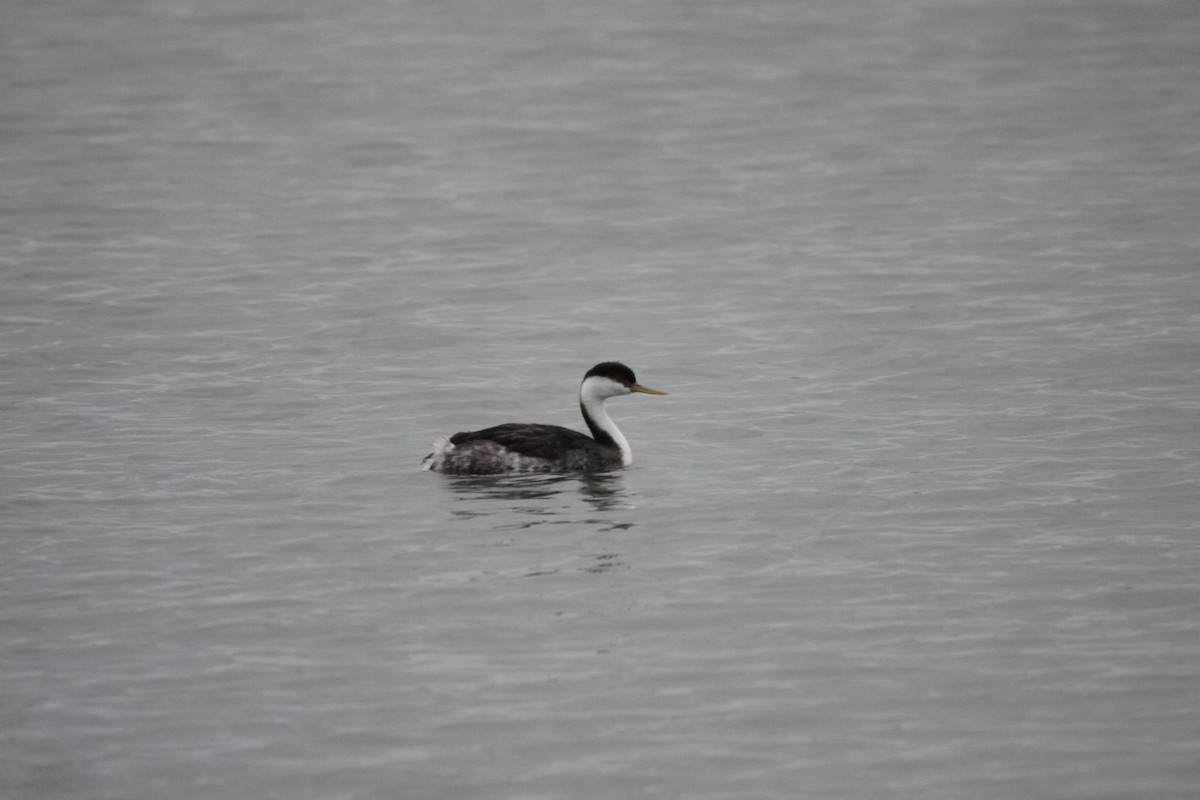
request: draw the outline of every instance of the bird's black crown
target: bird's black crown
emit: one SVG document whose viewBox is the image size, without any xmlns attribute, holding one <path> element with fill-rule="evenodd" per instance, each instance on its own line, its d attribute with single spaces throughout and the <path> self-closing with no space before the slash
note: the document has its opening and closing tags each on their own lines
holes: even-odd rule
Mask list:
<svg viewBox="0 0 1200 800">
<path fill-rule="evenodd" d="M 619 362 L 603 362 L 591 368 L 585 375 L 584 380 L 593 376 L 605 377 L 627 386 L 632 386 L 637 383 L 634 373 L 630 368 Z"/>
</svg>

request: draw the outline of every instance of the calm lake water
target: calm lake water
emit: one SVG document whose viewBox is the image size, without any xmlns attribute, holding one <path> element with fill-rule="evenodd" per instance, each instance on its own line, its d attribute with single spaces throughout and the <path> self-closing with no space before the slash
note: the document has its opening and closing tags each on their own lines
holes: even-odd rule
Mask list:
<svg viewBox="0 0 1200 800">
<path fill-rule="evenodd" d="M 901 0 L 897 2 L 534 2 L 75 0 L 7 3 L 0 28 L 0 528 L 0 797 L 57 799 L 724 798 L 1085 798 L 1194 799 L 1200 779 L 1200 5 L 1191 2 Z M 574 392 L 586 368 L 614 358 L 671 396 L 618 398 L 608 405 L 636 452 L 632 468 L 603 475 L 468 479 L 418 469 L 435 436 L 512 420 L 581 425 Z"/>
</svg>

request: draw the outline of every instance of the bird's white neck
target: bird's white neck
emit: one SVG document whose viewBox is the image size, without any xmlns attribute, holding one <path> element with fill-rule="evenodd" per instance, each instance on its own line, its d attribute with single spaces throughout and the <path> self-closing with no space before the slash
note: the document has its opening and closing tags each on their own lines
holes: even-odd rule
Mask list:
<svg viewBox="0 0 1200 800">
<path fill-rule="evenodd" d="M 632 464 L 632 452 L 628 441 L 606 412 L 604 405 L 605 398 L 629 391 L 622 386 L 619 392 L 600 385 L 595 378 L 590 378 L 583 383 L 580 392 L 580 403 L 583 416 L 594 438 L 602 444 L 613 444 L 620 451 L 623 467 Z M 605 379 L 605 383 L 614 383 Z"/>
</svg>

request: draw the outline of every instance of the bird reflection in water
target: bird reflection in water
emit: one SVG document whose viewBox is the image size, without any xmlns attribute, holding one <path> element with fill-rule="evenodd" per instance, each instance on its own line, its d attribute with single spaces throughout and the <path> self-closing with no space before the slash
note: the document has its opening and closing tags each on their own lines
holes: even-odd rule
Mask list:
<svg viewBox="0 0 1200 800">
<path fill-rule="evenodd" d="M 634 520 L 614 518 L 616 513 L 634 511 L 629 501 L 628 475 L 620 472 L 561 475 L 523 475 L 451 476 L 447 482 L 463 507 L 451 511 L 457 518 L 477 522 L 492 521 L 488 529 L 493 532 L 531 531 L 542 526 L 563 526 L 559 530 L 590 528 L 597 532 L 629 531 L 637 526 Z M 597 554 L 579 555 L 588 562 L 579 570 L 590 573 L 604 573 L 621 565 L 618 554 L 610 551 Z M 526 577 L 536 577 L 559 573 L 559 567 L 541 567 L 522 574 Z M 510 546 L 517 540 L 507 539 L 502 543 L 492 543 L 488 546 Z"/>
</svg>

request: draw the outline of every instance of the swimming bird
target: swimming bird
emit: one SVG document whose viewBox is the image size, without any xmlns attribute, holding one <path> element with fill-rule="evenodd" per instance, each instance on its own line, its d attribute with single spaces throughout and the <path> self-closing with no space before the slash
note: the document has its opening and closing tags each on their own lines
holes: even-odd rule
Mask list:
<svg viewBox="0 0 1200 800">
<path fill-rule="evenodd" d="M 632 369 L 618 362 L 603 362 L 588 370 L 580 386 L 579 403 L 586 424 L 592 436 L 564 427 L 544 424 L 508 423 L 477 431 L 459 432 L 448 438 L 439 438 L 434 444 L 434 451 L 423 459 L 424 469 L 447 473 L 472 474 L 597 471 L 627 466 L 632 463 L 632 453 L 627 440 L 605 411 L 604 403 L 607 398 L 634 393 L 665 395 L 669 393 L 638 385 Z"/>
</svg>

